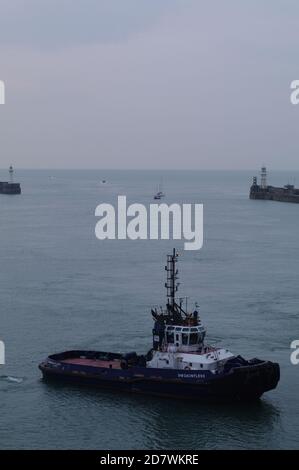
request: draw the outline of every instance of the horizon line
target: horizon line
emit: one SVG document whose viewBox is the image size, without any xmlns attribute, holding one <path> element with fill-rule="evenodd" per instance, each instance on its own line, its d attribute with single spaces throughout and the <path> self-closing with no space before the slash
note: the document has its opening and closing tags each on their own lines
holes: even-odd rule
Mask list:
<svg viewBox="0 0 299 470">
<path fill-rule="evenodd" d="M 171 172 L 180 171 L 240 171 L 253 171 L 257 172 L 261 170 L 261 167 L 257 168 L 198 168 L 139 168 L 110 168 L 88 167 L 80 167 L 76 168 L 64 167 L 18 167 L 14 166 L 14 169 L 18 171 L 28 171 L 32 170 L 47 171 L 158 171 L 167 171 Z M 269 171 L 299 171 L 299 168 L 272 168 L 268 166 Z M 8 171 L 9 167 L 0 167 L 0 171 Z"/>
</svg>

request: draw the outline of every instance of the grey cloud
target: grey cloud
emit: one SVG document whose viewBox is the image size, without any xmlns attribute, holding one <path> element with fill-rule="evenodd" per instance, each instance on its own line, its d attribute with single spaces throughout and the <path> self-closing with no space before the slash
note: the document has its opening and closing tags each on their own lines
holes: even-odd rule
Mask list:
<svg viewBox="0 0 299 470">
<path fill-rule="evenodd" d="M 40 48 L 40 38 L 0 45 L 0 78 L 6 81 L 7 102 L 0 110 L 1 149 L 0 166 L 8 166 L 11 162 L 20 167 L 28 167 L 195 168 L 258 168 L 263 163 L 272 168 L 298 168 L 298 143 L 299 107 L 291 106 L 289 98 L 289 86 L 291 81 L 299 78 L 297 47 L 299 36 L 299 5 L 292 0 L 206 0 L 186 0 L 176 3 L 176 7 L 160 0 L 164 8 L 155 3 L 151 14 L 137 17 L 140 10 L 136 9 L 136 27 L 125 17 L 118 18 L 117 25 L 124 32 L 123 41 L 110 24 L 116 18 L 109 6 L 101 21 L 107 23 L 107 37 L 100 32 L 94 41 L 86 23 L 83 41 L 78 29 L 65 25 L 66 31 L 57 35 L 49 29 L 42 33 L 51 43 L 51 48 Z M 26 18 L 30 14 L 35 16 L 36 27 L 44 28 L 48 21 L 45 9 L 41 20 L 33 8 L 22 15 L 16 0 L 10 0 L 18 11 L 17 18 Z M 90 12 L 82 14 L 73 12 L 71 25 L 80 23 Z M 13 32 L 16 38 L 20 33 L 14 25 Z M 31 5 L 33 0 L 24 0 L 24 4 Z M 98 1 L 102 8 L 109 3 Z M 90 29 L 95 31 L 92 21 Z"/>
<path fill-rule="evenodd" d="M 0 7 L 0 44 L 15 44 L 28 45 L 36 47 L 55 47 L 104 42 L 115 42 L 125 40 L 133 34 L 142 31 L 153 23 L 164 13 L 178 5 L 178 0 L 1 0 Z"/>
</svg>

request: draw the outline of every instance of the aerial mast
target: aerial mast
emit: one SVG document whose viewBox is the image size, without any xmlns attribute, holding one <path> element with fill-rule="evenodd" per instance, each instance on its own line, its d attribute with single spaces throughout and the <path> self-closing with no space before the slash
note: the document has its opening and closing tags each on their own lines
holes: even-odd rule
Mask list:
<svg viewBox="0 0 299 470">
<path fill-rule="evenodd" d="M 166 264 L 165 269 L 167 272 L 167 281 L 165 284 L 167 291 L 168 305 L 170 305 L 174 310 L 175 304 L 175 295 L 178 289 L 178 285 L 180 284 L 177 283 L 178 277 L 178 271 L 176 268 L 176 264 L 178 260 L 178 255 L 175 249 L 173 249 L 173 254 L 171 255 L 167 255 L 167 266 Z"/>
</svg>

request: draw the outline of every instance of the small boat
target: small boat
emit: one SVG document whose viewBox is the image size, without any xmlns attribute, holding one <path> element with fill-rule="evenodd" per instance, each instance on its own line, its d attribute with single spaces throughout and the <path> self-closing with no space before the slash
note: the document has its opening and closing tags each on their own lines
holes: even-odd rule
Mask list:
<svg viewBox="0 0 299 470">
<path fill-rule="evenodd" d="M 161 198 L 165 196 L 164 195 L 163 193 L 159 191 L 160 192 L 158 192 L 154 195 L 154 199 L 157 200 L 163 199 Z"/>
<path fill-rule="evenodd" d="M 162 180 L 161 182 L 158 186 L 156 194 L 154 195 L 154 199 L 157 200 L 159 200 L 163 198 L 164 196 L 165 198 L 165 193 L 163 192 L 162 185 Z"/>
<path fill-rule="evenodd" d="M 100 387 L 112 390 L 190 400 L 226 400 L 235 401 L 259 399 L 263 393 L 276 388 L 280 378 L 280 365 L 267 360 L 255 359 L 248 360 L 239 355 L 234 354 L 224 347 L 215 347 L 205 343 L 206 330 L 201 320 L 197 309 L 188 313 L 188 307 L 183 306 L 183 301 L 176 301 L 178 272 L 176 265 L 179 256 L 174 249 L 172 254 L 167 256 L 166 274 L 167 305 L 165 309 L 152 309 L 151 313 L 154 321 L 152 347 L 145 355 L 134 352 L 122 354 L 121 353 L 83 350 L 72 350 L 48 356 L 39 366 L 45 380 L 63 382 L 73 382 L 92 387 Z M 135 326 L 128 324 L 129 329 Z"/>
</svg>

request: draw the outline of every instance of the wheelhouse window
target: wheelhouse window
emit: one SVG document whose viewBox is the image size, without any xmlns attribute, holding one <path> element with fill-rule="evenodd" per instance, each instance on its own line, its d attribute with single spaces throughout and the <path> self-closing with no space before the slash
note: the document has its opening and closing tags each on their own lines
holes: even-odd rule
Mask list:
<svg viewBox="0 0 299 470">
<path fill-rule="evenodd" d="M 190 336 L 190 341 L 189 343 L 190 345 L 194 345 L 198 343 L 198 334 L 196 333 L 191 333 Z"/>
<path fill-rule="evenodd" d="M 184 345 L 188 345 L 188 341 L 189 335 L 185 333 L 182 333 L 182 344 Z"/>
<path fill-rule="evenodd" d="M 170 343 L 174 343 L 174 333 L 172 332 L 167 332 L 167 342 Z"/>
</svg>

